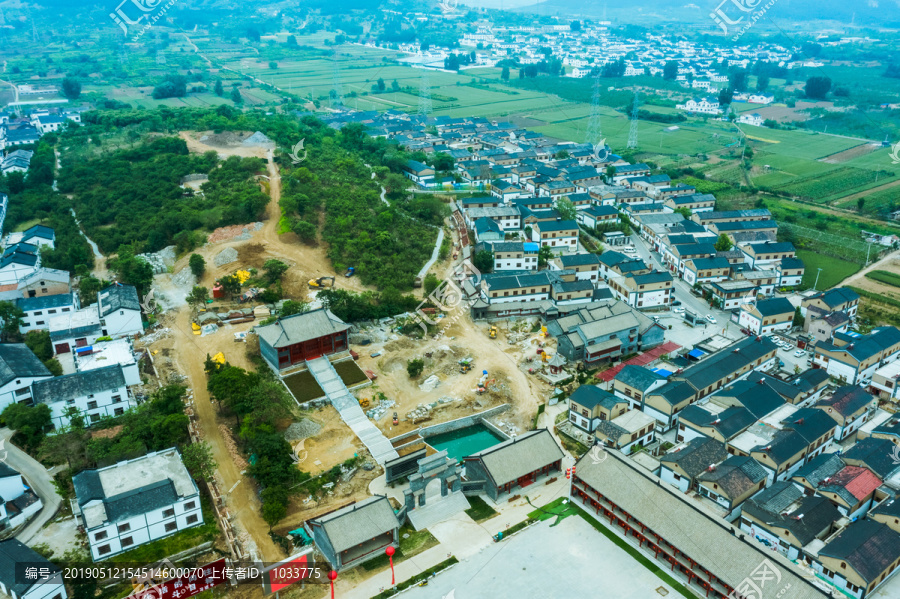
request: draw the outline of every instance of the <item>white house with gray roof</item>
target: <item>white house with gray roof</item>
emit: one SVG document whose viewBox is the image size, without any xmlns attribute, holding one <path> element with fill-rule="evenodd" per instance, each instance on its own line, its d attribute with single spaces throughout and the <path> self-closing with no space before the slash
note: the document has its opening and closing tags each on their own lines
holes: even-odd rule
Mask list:
<svg viewBox="0 0 900 599">
<path fill-rule="evenodd" d="M 32 516 L 40 511 L 42 507 L 42 502 L 35 492 L 26 485 L 21 473 L 14 469 L 4 462 L 0 462 L 0 531 L 4 531 L 21 526 Z"/>
<path fill-rule="evenodd" d="M 99 292 L 98 297 L 98 307 L 99 315 L 102 320 L 104 335 L 110 336 L 114 338 L 141 333 L 143 329 L 141 318 L 141 306 L 136 288 L 129 285 L 115 284 Z"/>
<path fill-rule="evenodd" d="M 52 378 L 52 374 L 26 345 L 22 344 L 0 344 L 0 411 L 12 403 L 21 403 L 32 404 L 32 384 L 41 380 Z"/>
<path fill-rule="evenodd" d="M 65 293 L 67 294 L 45 295 L 17 299 L 16 306 L 23 311 L 24 315 L 22 319 L 23 323 L 19 328 L 20 333 L 24 334 L 33 330 L 47 330 L 49 318 L 55 315 L 73 312 L 81 307 L 76 293 Z"/>
<path fill-rule="evenodd" d="M 117 363 L 102 368 L 51 378 L 36 382 L 32 386 L 32 393 L 35 404 L 40 403 L 46 404 L 50 408 L 53 427 L 59 428 L 68 426 L 70 422 L 69 410 L 73 408 L 78 410 L 83 417 L 85 426 L 98 422 L 104 417 L 112 417 L 119 416 L 136 405 L 135 399 L 128 391 L 122 367 Z"/>
<path fill-rule="evenodd" d="M 39 554 L 16 539 L 11 539 L 0 542 L 0 591 L 12 599 L 66 599 L 67 595 L 60 568 Z M 23 581 L 21 575 L 16 576 L 16 564 L 27 564 L 40 569 L 47 568 L 47 580 Z"/>
<path fill-rule="evenodd" d="M 387 497 L 376 495 L 306 522 L 304 527 L 326 559 L 336 571 L 352 567 L 376 557 L 380 557 L 388 546 L 399 547 L 399 533 L 400 523 Z"/>
<path fill-rule="evenodd" d="M 464 457 L 465 479 L 472 486 L 476 483 L 481 483 L 481 491 L 495 501 L 502 495 L 527 486 L 544 477 L 548 478 L 561 471 L 562 459 L 564 455 L 554 438 L 547 429 L 538 429 L 520 435 L 514 438 L 477 453 Z"/>
<path fill-rule="evenodd" d="M 87 535 L 91 556 L 94 561 L 101 561 L 136 547 L 203 523 L 203 519 L 198 488 L 183 463 L 180 455 L 174 447 L 100 469 L 84 470 L 72 478 L 76 497 L 72 505 L 74 516 Z"/>
</svg>

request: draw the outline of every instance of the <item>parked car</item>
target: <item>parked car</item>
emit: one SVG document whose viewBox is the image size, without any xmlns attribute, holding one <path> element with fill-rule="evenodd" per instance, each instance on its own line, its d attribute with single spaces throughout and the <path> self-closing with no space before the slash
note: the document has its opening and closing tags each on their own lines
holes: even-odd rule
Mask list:
<svg viewBox="0 0 900 599">
<path fill-rule="evenodd" d="M 631 254 L 636 252 L 635 248 L 631 247 L 624 247 L 622 251 L 626 253 Z"/>
<path fill-rule="evenodd" d="M 806 352 L 805 352 L 802 350 L 798 350 L 793 353 L 794 357 L 799 357 L 797 358 L 804 356 Z"/>
<path fill-rule="evenodd" d="M 681 306 L 682 304 L 682 302 L 678 300 L 672 300 L 674 301 L 670 304 L 673 306 Z"/>
<path fill-rule="evenodd" d="M 673 309 L 673 313 L 678 314 L 683 314 L 685 313 L 685 309 L 682 307 L 677 307 Z"/>
<path fill-rule="evenodd" d="M 716 319 L 713 315 L 709 314 L 705 315 L 705 320 L 711 324 L 715 324 L 717 323 Z"/>
</svg>

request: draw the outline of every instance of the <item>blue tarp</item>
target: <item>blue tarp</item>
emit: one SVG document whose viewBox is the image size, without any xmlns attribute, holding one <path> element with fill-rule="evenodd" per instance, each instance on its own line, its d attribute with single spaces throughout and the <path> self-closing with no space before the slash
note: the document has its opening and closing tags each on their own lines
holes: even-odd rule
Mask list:
<svg viewBox="0 0 900 599">
<path fill-rule="evenodd" d="M 689 352 L 688 356 L 692 358 L 698 359 L 706 355 L 706 353 L 701 350 L 695 349 Z"/>
<path fill-rule="evenodd" d="M 81 353 L 92 352 L 92 346 L 88 346 L 84 347 L 76 347 L 75 352 L 79 354 Z"/>
<path fill-rule="evenodd" d="M 672 372 L 661 368 L 656 368 L 651 371 L 665 378 L 667 378 L 673 374 Z"/>
</svg>

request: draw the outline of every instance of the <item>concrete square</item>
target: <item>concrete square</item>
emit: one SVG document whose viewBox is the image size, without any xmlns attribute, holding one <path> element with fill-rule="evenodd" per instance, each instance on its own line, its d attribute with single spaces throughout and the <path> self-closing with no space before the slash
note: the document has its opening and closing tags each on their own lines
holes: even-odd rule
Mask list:
<svg viewBox="0 0 900 599">
<path fill-rule="evenodd" d="M 550 526 L 554 520 L 544 521 L 500 543 L 493 543 L 478 554 L 460 562 L 449 570 L 431 579 L 426 587 L 416 587 L 404 594 L 406 599 L 432 599 L 450 597 L 457 599 L 482 598 L 496 599 L 533 597 L 567 599 L 575 597 L 589 597 L 599 599 L 650 599 L 663 596 L 655 590 L 663 586 L 669 598 L 677 596 L 674 590 L 578 516 L 570 516 L 554 527 Z"/>
</svg>

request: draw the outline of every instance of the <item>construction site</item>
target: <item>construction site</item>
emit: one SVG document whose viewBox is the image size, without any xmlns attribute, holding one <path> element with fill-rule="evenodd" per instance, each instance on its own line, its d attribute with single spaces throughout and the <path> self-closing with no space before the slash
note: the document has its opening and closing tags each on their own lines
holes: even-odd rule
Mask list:
<svg viewBox="0 0 900 599">
<path fill-rule="evenodd" d="M 384 462 L 423 448 L 428 455 L 469 442 L 496 443 L 533 429 L 540 416 L 539 426 L 553 426 L 551 414 L 539 414 L 538 406 L 549 402 L 558 389 L 559 371 L 550 372 L 556 346 L 534 317 L 493 324 L 475 323 L 463 312 L 436 338 L 413 339 L 400 333 L 400 323 L 392 319 L 348 324 L 347 346 L 334 354 L 298 364 L 294 370 L 277 373 L 296 401 L 290 421 L 284 422 L 284 434 L 293 449 L 297 468 L 315 477 L 340 466 L 342 474 L 319 495 L 292 495 L 286 517 L 273 528 L 274 533 L 285 538 L 308 520 L 365 498 L 384 486 Z M 208 146 L 198 134 L 182 134 L 192 151 L 236 152 L 268 159 L 269 177 L 263 183 L 272 198 L 265 221 L 215 230 L 197 252 L 208 265 L 200 278 L 191 275 L 186 254 L 155 276 L 153 290 L 161 309 L 155 326 L 135 346 L 149 350 L 159 385 L 178 381 L 190 388 L 195 437 L 209 443 L 218 466 L 217 483 L 234 537 L 248 555 L 275 562 L 287 553 L 274 542 L 260 514 L 260 501 L 255 481 L 247 476 L 248 458 L 241 449 L 232 419 L 223 417 L 207 391 L 204 364 L 207 357 L 249 370 L 264 368 L 257 331 L 277 319 L 279 307 L 288 299 L 307 302 L 309 311 L 320 307 L 315 297 L 320 289 L 340 288 L 358 292 L 369 290 L 352 271 L 334 272 L 323 248 L 302 245 L 293 233 L 277 234 L 280 182 L 270 149 Z M 270 258 L 289 265 L 281 280 L 284 301 L 263 303 L 248 283 Z M 437 435 L 441 425 L 473 417 L 480 427 L 482 413 L 491 433 L 473 427 L 471 438 L 461 440 L 458 432 Z M 456 243 L 453 255 L 432 265 L 431 271 L 441 277 L 449 273 L 460 255 L 458 224 L 449 219 L 446 231 Z M 190 307 L 185 300 L 195 284 L 213 290 L 208 302 Z M 225 294 L 217 281 L 232 274 L 244 283 L 239 294 Z M 420 375 L 411 377 L 406 366 L 418 358 L 424 362 Z M 350 470 L 342 466 L 352 459 L 359 465 Z"/>
</svg>

